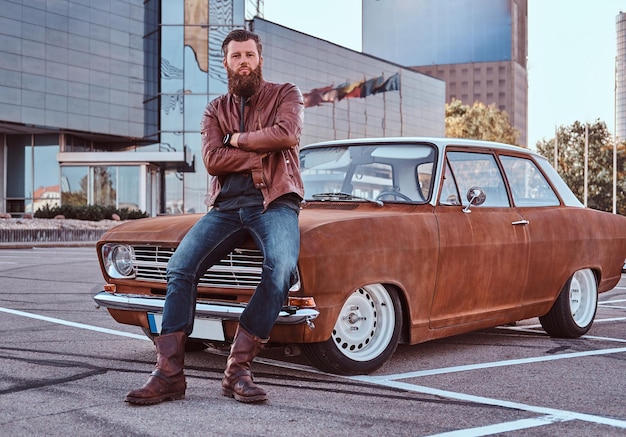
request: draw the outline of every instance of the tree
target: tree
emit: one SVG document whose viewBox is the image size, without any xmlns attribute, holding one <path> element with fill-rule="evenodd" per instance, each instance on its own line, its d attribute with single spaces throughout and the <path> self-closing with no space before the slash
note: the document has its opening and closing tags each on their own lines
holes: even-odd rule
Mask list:
<svg viewBox="0 0 626 437">
<path fill-rule="evenodd" d="M 584 203 L 585 151 L 585 136 L 587 135 L 588 164 L 587 175 L 587 206 L 591 208 L 611 212 L 613 208 L 613 141 L 605 123 L 597 120 L 592 124 L 588 124 L 586 134 L 586 124 L 576 121 L 570 126 L 560 126 L 557 130 L 558 147 L 556 168 L 558 172 L 580 201 Z M 626 143 L 620 143 L 617 149 L 617 212 L 626 216 Z M 555 139 L 550 139 L 537 142 L 537 151 L 554 163 L 555 145 Z"/>
<path fill-rule="evenodd" d="M 471 106 L 463 104 L 460 100 L 453 99 L 452 103 L 446 104 L 445 133 L 447 137 L 478 139 L 483 140 L 500 142 L 510 144 L 517 144 L 519 136 L 519 131 L 511 126 L 509 117 L 507 113 L 496 108 L 495 103 L 487 106 L 483 103 L 477 102 Z"/>
</svg>

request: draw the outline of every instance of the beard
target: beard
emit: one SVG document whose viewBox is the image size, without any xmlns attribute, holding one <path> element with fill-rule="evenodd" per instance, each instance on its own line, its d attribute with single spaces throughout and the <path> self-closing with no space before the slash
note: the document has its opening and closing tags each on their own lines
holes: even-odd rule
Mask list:
<svg viewBox="0 0 626 437">
<path fill-rule="evenodd" d="M 256 69 L 250 71 L 249 75 L 242 75 L 227 67 L 228 81 L 228 88 L 230 93 L 246 98 L 252 96 L 259 88 L 263 79 L 262 74 L 262 68 L 260 63 Z"/>
</svg>

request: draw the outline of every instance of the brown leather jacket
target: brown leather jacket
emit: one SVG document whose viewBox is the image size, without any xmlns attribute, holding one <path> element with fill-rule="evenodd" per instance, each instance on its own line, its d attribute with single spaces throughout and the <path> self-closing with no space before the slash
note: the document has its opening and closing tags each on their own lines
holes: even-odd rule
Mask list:
<svg viewBox="0 0 626 437">
<path fill-rule="evenodd" d="M 224 134 L 239 132 L 240 108 L 240 97 L 229 93 L 216 98 L 208 104 L 204 112 L 201 124 L 203 162 L 211 178 L 207 197 L 205 203 L 211 208 L 221 188 L 219 176 L 235 173 L 250 173 L 256 186 L 263 193 L 265 209 L 275 199 L 287 193 L 295 193 L 303 198 L 304 192 L 299 163 L 299 141 L 302 128 L 304 107 L 302 94 L 296 86 L 290 83 L 280 84 L 263 81 L 258 91 L 248 100 L 245 110 L 245 132 L 241 133 L 238 140 L 238 148 L 223 145 Z"/>
</svg>

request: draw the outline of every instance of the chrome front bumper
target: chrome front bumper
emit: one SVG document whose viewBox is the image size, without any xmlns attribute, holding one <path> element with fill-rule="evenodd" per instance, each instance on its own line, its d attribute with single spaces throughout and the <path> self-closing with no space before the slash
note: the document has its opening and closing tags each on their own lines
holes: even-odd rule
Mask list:
<svg viewBox="0 0 626 437">
<path fill-rule="evenodd" d="M 159 297 L 113 293 L 102 291 L 93 297 L 98 307 L 102 307 L 119 310 L 144 312 L 162 314 L 165 300 L 164 297 Z M 238 320 L 246 305 L 244 304 L 229 304 L 218 302 L 196 302 L 196 317 L 202 317 L 225 320 Z M 279 313 L 276 323 L 283 324 L 299 324 L 306 323 L 310 328 L 314 328 L 313 320 L 320 314 L 317 310 L 309 308 L 299 309 L 296 308 L 292 309 L 284 309 Z"/>
</svg>

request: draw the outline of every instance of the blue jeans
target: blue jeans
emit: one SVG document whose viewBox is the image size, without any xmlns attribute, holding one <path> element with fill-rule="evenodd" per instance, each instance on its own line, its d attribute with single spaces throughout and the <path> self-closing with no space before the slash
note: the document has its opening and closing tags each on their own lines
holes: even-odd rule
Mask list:
<svg viewBox="0 0 626 437">
<path fill-rule="evenodd" d="M 296 271 L 300 242 L 297 212 L 287 206 L 278 204 L 269 206 L 265 213 L 262 207 L 245 207 L 237 210 L 225 211 L 211 210 L 194 225 L 186 235 L 168 262 L 167 271 L 167 290 L 164 308 L 161 335 L 182 331 L 189 335 L 193 329 L 198 280 L 206 271 L 251 236 L 264 257 L 261 280 L 240 318 L 239 324 L 248 332 L 262 339 L 268 338 L 271 329 L 286 299 Z"/>
</svg>

